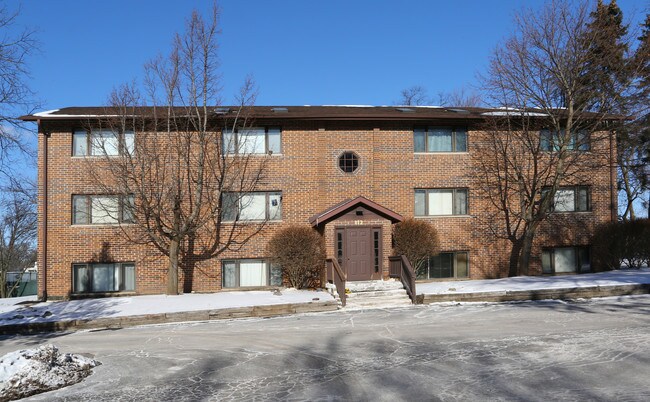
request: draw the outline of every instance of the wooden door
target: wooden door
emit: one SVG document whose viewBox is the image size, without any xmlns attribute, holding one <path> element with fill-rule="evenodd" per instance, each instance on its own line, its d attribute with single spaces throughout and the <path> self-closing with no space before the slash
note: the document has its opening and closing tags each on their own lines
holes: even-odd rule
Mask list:
<svg viewBox="0 0 650 402">
<path fill-rule="evenodd" d="M 374 260 L 372 234 L 372 228 L 366 227 L 352 227 L 345 229 L 345 259 L 343 268 L 347 274 L 347 280 L 351 281 L 370 280 L 373 273 L 373 262 Z"/>
</svg>

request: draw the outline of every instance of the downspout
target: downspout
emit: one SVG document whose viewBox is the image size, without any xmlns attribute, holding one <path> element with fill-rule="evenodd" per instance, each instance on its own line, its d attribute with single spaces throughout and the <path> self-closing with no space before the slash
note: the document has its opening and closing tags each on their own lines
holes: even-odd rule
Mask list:
<svg viewBox="0 0 650 402">
<path fill-rule="evenodd" d="M 47 250 L 48 228 L 47 224 L 48 210 L 48 140 L 50 136 L 50 132 L 43 132 L 43 159 L 42 188 L 42 200 L 43 204 L 42 209 L 42 218 L 41 227 L 43 235 L 42 236 L 42 245 L 41 249 L 42 251 L 40 268 L 42 273 L 42 283 L 43 285 L 41 297 L 42 302 L 47 300 Z M 38 125 L 40 133 L 41 124 L 39 119 Z"/>
<path fill-rule="evenodd" d="M 618 218 L 617 203 L 617 177 L 616 173 L 617 167 L 615 153 L 615 148 L 614 131 L 610 130 L 609 136 L 610 164 L 610 222 L 616 222 Z"/>
</svg>

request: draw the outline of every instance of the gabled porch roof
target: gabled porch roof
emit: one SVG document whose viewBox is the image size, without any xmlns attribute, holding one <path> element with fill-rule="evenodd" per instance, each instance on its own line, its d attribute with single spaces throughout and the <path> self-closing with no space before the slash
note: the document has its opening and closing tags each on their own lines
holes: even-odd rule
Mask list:
<svg viewBox="0 0 650 402">
<path fill-rule="evenodd" d="M 393 223 L 397 223 L 403 221 L 404 217 L 387 208 L 384 207 L 362 196 L 359 196 L 355 198 L 346 200 L 312 216 L 309 220 L 310 224 L 315 227 L 323 225 L 356 208 L 361 206 L 389 220 Z"/>
</svg>

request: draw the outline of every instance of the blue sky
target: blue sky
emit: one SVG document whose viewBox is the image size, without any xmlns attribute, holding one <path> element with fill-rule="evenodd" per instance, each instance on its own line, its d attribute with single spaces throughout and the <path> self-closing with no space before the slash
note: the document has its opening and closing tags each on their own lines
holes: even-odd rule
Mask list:
<svg viewBox="0 0 650 402">
<path fill-rule="evenodd" d="M 347 0 L 309 1 L 249 1 L 221 0 L 222 33 L 219 48 L 223 76 L 224 102 L 228 103 L 247 74 L 253 74 L 259 86 L 258 105 L 390 104 L 398 100 L 400 90 L 413 85 L 423 85 L 431 96 L 476 84 L 476 74 L 484 69 L 492 49 L 512 31 L 512 13 L 524 6 L 535 8 L 544 3 L 540 0 L 392 1 Z M 103 105 L 113 86 L 141 77 L 143 64 L 158 54 L 168 52 L 174 32 L 182 31 L 185 20 L 194 8 L 208 11 L 212 1 L 126 0 L 97 1 L 79 0 L 23 0 L 20 24 L 37 28 L 43 51 L 31 58 L 32 88 L 43 101 L 44 110 L 72 106 Z M 618 0 L 627 18 L 640 22 L 648 8 L 647 0 Z"/>
</svg>

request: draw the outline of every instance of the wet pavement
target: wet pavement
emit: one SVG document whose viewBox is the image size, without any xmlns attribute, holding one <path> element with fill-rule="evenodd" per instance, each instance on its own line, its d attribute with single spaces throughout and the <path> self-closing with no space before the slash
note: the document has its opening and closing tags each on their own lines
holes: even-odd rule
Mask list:
<svg viewBox="0 0 650 402">
<path fill-rule="evenodd" d="M 235 400 L 530 400 L 650 400 L 650 295 L 569 302 L 550 301 L 503 304 L 430 305 L 378 310 L 339 311 L 266 319 L 251 319 L 138 327 L 118 330 L 97 330 L 75 333 L 1 337 L 0 354 L 46 343 L 55 343 L 63 352 L 84 353 L 102 362 L 85 381 L 67 388 L 35 396 L 29 400 L 72 401 L 154 400 L 158 401 Z"/>
</svg>

